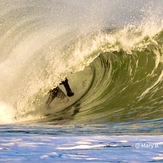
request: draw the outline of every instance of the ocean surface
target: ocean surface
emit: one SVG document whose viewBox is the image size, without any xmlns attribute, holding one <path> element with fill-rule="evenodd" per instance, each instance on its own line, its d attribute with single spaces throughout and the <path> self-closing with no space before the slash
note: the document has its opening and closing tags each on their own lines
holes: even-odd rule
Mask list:
<svg viewBox="0 0 163 163">
<path fill-rule="evenodd" d="M 0 162 L 11 162 L 15 163 L 20 162 L 67 162 L 71 163 L 76 162 L 89 162 L 93 163 L 98 162 L 130 162 L 134 163 L 149 162 L 163 162 L 163 0 L 132 0 L 115 0 L 114 2 L 110 0 L 84 0 L 80 1 L 52 0 L 47 1 L 41 0 L 0 0 L 0 120 Z M 67 77 L 71 88 L 75 94 L 73 97 L 55 98 L 49 106 L 46 105 L 49 90 L 57 86 L 66 94 L 64 87 L 59 83 Z"/>
</svg>

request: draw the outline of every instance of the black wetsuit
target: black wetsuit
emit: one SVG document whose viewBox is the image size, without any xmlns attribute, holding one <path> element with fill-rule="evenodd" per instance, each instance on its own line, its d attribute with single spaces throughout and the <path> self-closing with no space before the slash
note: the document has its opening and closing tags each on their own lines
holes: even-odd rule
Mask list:
<svg viewBox="0 0 163 163">
<path fill-rule="evenodd" d="M 65 81 L 63 81 L 59 84 L 62 85 L 63 84 L 66 90 L 67 93 L 67 97 L 68 95 L 70 97 L 74 95 L 74 94 L 71 89 L 68 83 L 68 79 L 66 77 Z"/>
</svg>

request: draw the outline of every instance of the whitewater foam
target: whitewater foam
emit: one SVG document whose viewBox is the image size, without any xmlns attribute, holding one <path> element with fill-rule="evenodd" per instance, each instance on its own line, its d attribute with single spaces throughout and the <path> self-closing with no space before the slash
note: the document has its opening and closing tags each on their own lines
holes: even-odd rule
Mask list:
<svg viewBox="0 0 163 163">
<path fill-rule="evenodd" d="M 13 123 L 15 120 L 15 115 L 16 111 L 15 113 L 15 108 L 14 108 L 11 106 L 1 101 L 0 102 L 0 124 Z"/>
</svg>

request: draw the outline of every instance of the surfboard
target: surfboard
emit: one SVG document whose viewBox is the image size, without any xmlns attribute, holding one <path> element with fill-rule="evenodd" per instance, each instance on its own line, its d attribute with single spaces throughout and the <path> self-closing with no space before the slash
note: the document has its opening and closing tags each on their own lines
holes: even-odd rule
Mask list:
<svg viewBox="0 0 163 163">
<path fill-rule="evenodd" d="M 48 94 L 49 94 L 49 96 L 46 102 L 47 105 L 50 105 L 53 100 L 57 97 L 58 98 L 64 99 L 66 96 L 64 92 L 58 87 L 55 88 L 51 90 L 50 90 Z"/>
<path fill-rule="evenodd" d="M 58 91 L 57 98 L 59 98 L 64 99 L 66 96 L 64 92 L 58 87 Z"/>
</svg>

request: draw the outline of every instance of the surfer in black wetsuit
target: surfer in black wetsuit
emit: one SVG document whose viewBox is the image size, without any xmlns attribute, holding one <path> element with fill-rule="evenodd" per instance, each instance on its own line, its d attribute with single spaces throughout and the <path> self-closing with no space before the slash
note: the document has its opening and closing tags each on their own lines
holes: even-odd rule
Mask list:
<svg viewBox="0 0 163 163">
<path fill-rule="evenodd" d="M 47 102 L 46 100 L 46 104 L 50 105 L 50 104 L 54 99 L 56 97 L 64 98 L 65 96 L 65 95 L 61 89 L 57 86 L 58 87 L 56 87 L 49 91 L 49 96 Z M 67 94 L 68 97 L 70 97 L 74 95 L 74 94 L 71 89 L 69 85 L 68 80 L 69 79 L 65 78 L 66 79 L 59 84 L 62 85 L 65 87 Z"/>
<path fill-rule="evenodd" d="M 73 96 L 74 94 L 71 89 L 69 85 L 68 80 L 66 77 L 65 80 L 60 83 L 60 85 L 64 85 L 64 86 L 66 90 L 68 98 L 69 97 Z"/>
</svg>

